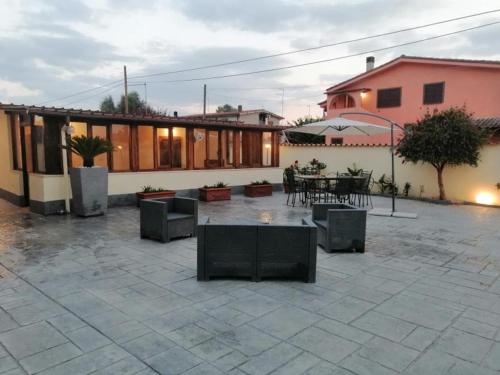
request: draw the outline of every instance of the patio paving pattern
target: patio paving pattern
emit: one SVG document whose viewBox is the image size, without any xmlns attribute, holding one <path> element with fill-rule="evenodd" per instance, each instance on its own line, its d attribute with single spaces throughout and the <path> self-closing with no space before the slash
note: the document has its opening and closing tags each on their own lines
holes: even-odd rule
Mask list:
<svg viewBox="0 0 500 375">
<path fill-rule="evenodd" d="M 402 211 L 419 213 L 418 220 L 368 216 L 366 254 L 339 253 L 329 254 L 318 248 L 317 282 L 313 284 L 290 281 L 215 280 L 201 283 L 196 280 L 196 239 L 183 239 L 164 244 L 139 238 L 139 213 L 136 207 L 111 208 L 106 216 L 85 219 L 69 216 L 43 217 L 0 201 L 0 374 L 73 374 L 206 374 L 343 375 L 412 374 L 500 374 L 500 209 L 470 206 L 445 206 L 406 200 L 397 202 Z M 275 193 L 273 197 L 250 199 L 237 194 L 228 202 L 200 203 L 200 218 L 270 220 L 275 223 L 297 223 L 311 211 L 302 207 L 287 207 L 285 194 Z M 389 199 L 374 197 L 375 207 L 389 207 Z"/>
</svg>

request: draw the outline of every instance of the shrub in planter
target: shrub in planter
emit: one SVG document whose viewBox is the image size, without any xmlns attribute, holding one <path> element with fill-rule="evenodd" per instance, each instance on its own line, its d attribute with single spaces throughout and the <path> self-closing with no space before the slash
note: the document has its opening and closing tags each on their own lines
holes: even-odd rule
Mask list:
<svg viewBox="0 0 500 375">
<path fill-rule="evenodd" d="M 73 210 L 77 215 L 85 217 L 101 215 L 107 212 L 108 196 L 108 169 L 105 167 L 98 167 L 94 166 L 94 158 L 99 155 L 113 150 L 112 144 L 108 141 L 99 137 L 77 136 L 68 140 L 68 144 L 64 148 L 82 157 L 83 161 L 83 167 L 75 168 L 69 168 L 72 193 L 72 202 Z"/>
<path fill-rule="evenodd" d="M 266 180 L 261 180 L 263 181 L 255 181 L 248 185 L 245 185 L 244 190 L 245 188 L 244 192 L 245 196 L 250 197 L 256 197 L 271 196 L 272 194 L 273 187 L 271 183 L 270 182 Z"/>
<path fill-rule="evenodd" d="M 214 201 L 231 200 L 231 188 L 227 186 L 228 185 L 222 182 L 209 186 L 207 185 L 199 189 L 199 199 L 208 202 Z"/>
<path fill-rule="evenodd" d="M 150 185 L 148 185 L 143 187 L 142 191 L 136 193 L 137 200 L 137 204 L 138 208 L 142 199 L 150 199 L 165 198 L 174 197 L 176 193 L 174 190 L 170 190 L 159 187 L 155 188 Z"/>
</svg>

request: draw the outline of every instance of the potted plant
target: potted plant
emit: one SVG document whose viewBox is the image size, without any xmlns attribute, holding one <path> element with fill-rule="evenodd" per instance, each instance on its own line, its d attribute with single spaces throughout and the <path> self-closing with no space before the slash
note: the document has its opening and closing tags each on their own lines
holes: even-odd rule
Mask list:
<svg viewBox="0 0 500 375">
<path fill-rule="evenodd" d="M 356 164 L 354 163 L 353 162 L 352 168 L 348 167 L 347 166 L 348 173 L 352 176 L 360 176 L 362 172 L 363 174 L 363 169 L 361 168 L 357 168 Z"/>
<path fill-rule="evenodd" d="M 69 139 L 67 145 L 63 147 L 83 158 L 83 167 L 69 168 L 72 193 L 72 208 L 75 213 L 80 216 L 95 216 L 104 214 L 107 210 L 108 200 L 108 171 L 107 167 L 94 166 L 94 158 L 99 155 L 113 150 L 112 144 L 108 141 L 99 137 L 76 136 Z"/>
<path fill-rule="evenodd" d="M 318 159 L 314 158 L 309 162 L 312 174 L 322 175 L 321 174 L 322 172 L 327 166 L 324 162 L 320 162 Z"/>
<path fill-rule="evenodd" d="M 231 188 L 226 185 L 224 182 L 219 182 L 210 186 L 206 185 L 199 189 L 199 198 L 204 201 L 209 202 L 213 201 L 230 200 L 231 198 Z"/>
<path fill-rule="evenodd" d="M 261 180 L 263 181 L 258 181 L 252 182 L 248 185 L 245 185 L 244 190 L 245 188 L 244 192 L 245 196 L 250 197 L 257 197 L 270 196 L 272 195 L 273 187 L 272 185 L 269 181 L 265 180 Z"/>
<path fill-rule="evenodd" d="M 147 185 L 143 187 L 141 192 L 136 192 L 137 201 L 137 205 L 139 208 L 140 202 L 143 199 L 150 199 L 165 198 L 174 197 L 176 193 L 175 191 L 166 189 L 159 187 L 155 188 L 150 185 Z"/>
</svg>

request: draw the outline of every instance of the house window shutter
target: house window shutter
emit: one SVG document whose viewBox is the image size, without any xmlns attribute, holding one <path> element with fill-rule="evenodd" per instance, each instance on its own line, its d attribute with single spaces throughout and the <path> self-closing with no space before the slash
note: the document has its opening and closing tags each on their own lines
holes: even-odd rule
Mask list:
<svg viewBox="0 0 500 375">
<path fill-rule="evenodd" d="M 377 108 L 382 108 L 397 107 L 401 106 L 401 87 L 395 88 L 381 89 L 377 91 Z"/>
<path fill-rule="evenodd" d="M 444 82 L 438 82 L 440 83 L 436 83 L 424 84 L 423 104 L 438 104 L 443 103 L 444 97 Z"/>
</svg>

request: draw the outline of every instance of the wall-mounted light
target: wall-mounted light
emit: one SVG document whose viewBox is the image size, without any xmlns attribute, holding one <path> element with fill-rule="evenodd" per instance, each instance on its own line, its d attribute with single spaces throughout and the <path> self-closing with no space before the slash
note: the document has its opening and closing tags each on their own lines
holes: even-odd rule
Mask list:
<svg viewBox="0 0 500 375">
<path fill-rule="evenodd" d="M 271 144 L 267 144 L 269 143 L 265 144 L 264 146 L 266 149 L 270 149 L 271 148 Z"/>
<path fill-rule="evenodd" d="M 479 192 L 476 196 L 476 203 L 481 204 L 488 205 L 492 205 L 494 202 L 494 195 L 488 192 Z"/>
<path fill-rule="evenodd" d="M 64 125 L 61 129 L 66 135 L 71 136 L 74 132 L 74 127 L 70 125 Z"/>
</svg>

